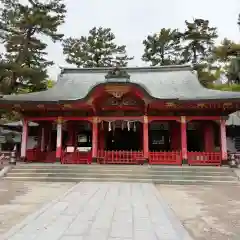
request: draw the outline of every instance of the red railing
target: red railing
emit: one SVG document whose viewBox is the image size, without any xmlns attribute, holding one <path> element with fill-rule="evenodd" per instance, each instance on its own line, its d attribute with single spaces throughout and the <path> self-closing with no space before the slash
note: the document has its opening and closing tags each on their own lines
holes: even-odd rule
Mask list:
<svg viewBox="0 0 240 240">
<path fill-rule="evenodd" d="M 56 161 L 56 153 L 55 151 L 49 152 L 42 152 L 38 149 L 30 149 L 26 151 L 26 161 L 29 162 L 49 162 L 51 163 Z"/>
<path fill-rule="evenodd" d="M 182 163 L 182 156 L 181 152 L 178 151 L 174 152 L 170 152 L 165 151 L 161 152 L 149 152 L 149 164 L 156 164 L 177 165 L 181 165 Z"/>
<path fill-rule="evenodd" d="M 26 161 L 31 162 L 37 161 L 41 160 L 40 155 L 40 151 L 37 149 L 28 149 L 26 152 Z"/>
<path fill-rule="evenodd" d="M 141 151 L 111 151 L 99 150 L 98 153 L 97 159 L 98 163 L 103 164 L 143 164 L 144 160 L 143 152 Z"/>
<path fill-rule="evenodd" d="M 42 152 L 42 156 L 44 157 L 45 155 L 45 158 L 43 158 L 43 162 L 51 163 L 56 162 L 56 151 L 52 151 L 50 152 Z"/>
<path fill-rule="evenodd" d="M 62 159 L 61 162 L 63 164 L 91 164 L 92 160 L 92 152 L 90 151 L 88 152 L 78 152 L 66 153 L 68 152 L 63 153 Z"/>
<path fill-rule="evenodd" d="M 217 166 L 221 165 L 222 160 L 220 152 L 188 152 L 188 164 L 191 165 L 217 165 Z"/>
</svg>

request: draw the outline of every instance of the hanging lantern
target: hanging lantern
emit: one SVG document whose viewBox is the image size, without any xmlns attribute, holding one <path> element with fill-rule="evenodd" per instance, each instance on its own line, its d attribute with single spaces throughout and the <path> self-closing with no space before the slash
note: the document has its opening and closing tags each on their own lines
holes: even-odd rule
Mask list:
<svg viewBox="0 0 240 240">
<path fill-rule="evenodd" d="M 108 126 L 109 124 L 108 129 L 110 132 L 112 130 L 111 127 L 111 122 L 107 122 L 109 123 Z"/>
<path fill-rule="evenodd" d="M 122 121 L 121 128 L 123 132 L 124 129 L 124 121 Z"/>
<path fill-rule="evenodd" d="M 104 127 L 104 124 L 102 120 L 101 124 L 101 128 L 103 131 Z"/>
<path fill-rule="evenodd" d="M 128 120 L 127 125 L 128 131 L 130 131 L 130 122 Z"/>
<path fill-rule="evenodd" d="M 136 123 L 134 121 L 133 131 L 136 132 Z"/>
</svg>

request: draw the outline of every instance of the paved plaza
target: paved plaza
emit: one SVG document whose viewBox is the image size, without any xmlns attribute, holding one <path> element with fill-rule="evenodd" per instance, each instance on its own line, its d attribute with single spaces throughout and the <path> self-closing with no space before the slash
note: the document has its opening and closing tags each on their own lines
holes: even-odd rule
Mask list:
<svg viewBox="0 0 240 240">
<path fill-rule="evenodd" d="M 132 240 L 184 240 L 191 239 L 188 234 L 163 199 L 153 184 L 129 183 L 79 183 L 69 190 L 66 193 L 33 214 L 28 216 L 23 222 L 13 228 L 4 236 L 4 240 L 82 240 Z"/>
</svg>

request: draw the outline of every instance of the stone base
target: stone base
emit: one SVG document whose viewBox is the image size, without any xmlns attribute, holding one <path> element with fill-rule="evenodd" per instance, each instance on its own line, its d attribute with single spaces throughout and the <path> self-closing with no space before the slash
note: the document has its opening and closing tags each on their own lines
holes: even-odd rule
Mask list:
<svg viewBox="0 0 240 240">
<path fill-rule="evenodd" d="M 25 162 L 27 161 L 27 158 L 25 157 L 20 157 L 20 161 Z"/>
<path fill-rule="evenodd" d="M 16 165 L 16 161 L 9 161 L 9 164 L 12 165 Z"/>
</svg>

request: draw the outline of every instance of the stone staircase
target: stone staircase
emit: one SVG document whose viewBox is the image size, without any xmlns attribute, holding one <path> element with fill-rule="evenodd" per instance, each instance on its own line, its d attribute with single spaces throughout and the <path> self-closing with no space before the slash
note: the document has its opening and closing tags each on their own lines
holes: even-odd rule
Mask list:
<svg viewBox="0 0 240 240">
<path fill-rule="evenodd" d="M 208 167 L 178 166 L 169 166 L 127 165 L 72 165 L 50 164 L 19 164 L 12 168 L 4 178 L 5 180 L 26 181 L 37 181 L 60 182 L 98 181 L 131 182 L 152 182 L 158 184 L 238 184 L 238 177 L 229 167 Z"/>
</svg>

